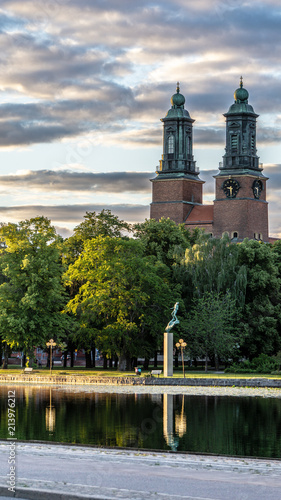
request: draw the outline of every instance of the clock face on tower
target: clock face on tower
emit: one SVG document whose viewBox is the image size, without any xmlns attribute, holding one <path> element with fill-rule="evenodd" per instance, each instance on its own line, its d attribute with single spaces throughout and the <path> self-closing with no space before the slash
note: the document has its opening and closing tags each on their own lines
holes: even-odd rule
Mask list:
<svg viewBox="0 0 281 500">
<path fill-rule="evenodd" d="M 240 187 L 240 186 L 237 180 L 232 179 L 228 179 L 226 180 L 225 180 L 222 187 L 226 196 L 229 198 L 235 198 L 237 194 Z"/>
<path fill-rule="evenodd" d="M 263 184 L 261 180 L 255 180 L 253 183 L 252 187 L 254 196 L 257 199 L 259 199 L 261 192 L 263 189 Z"/>
</svg>

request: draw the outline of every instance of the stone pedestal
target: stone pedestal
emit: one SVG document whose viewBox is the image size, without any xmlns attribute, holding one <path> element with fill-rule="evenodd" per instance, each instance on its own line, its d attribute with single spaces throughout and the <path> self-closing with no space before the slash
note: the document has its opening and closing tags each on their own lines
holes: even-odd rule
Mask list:
<svg viewBox="0 0 281 500">
<path fill-rule="evenodd" d="M 169 377 L 173 376 L 173 334 L 174 333 L 165 331 L 164 334 L 164 377 Z"/>
</svg>

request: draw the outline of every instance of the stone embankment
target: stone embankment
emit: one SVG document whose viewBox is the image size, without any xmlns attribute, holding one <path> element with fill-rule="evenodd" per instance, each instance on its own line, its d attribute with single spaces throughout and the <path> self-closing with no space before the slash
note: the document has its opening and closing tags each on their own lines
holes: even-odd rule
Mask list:
<svg viewBox="0 0 281 500">
<path fill-rule="evenodd" d="M 22 384 L 73 385 L 113 385 L 117 386 L 128 385 L 157 386 L 175 386 L 220 387 L 258 387 L 281 388 L 281 379 L 267 378 L 232 378 L 190 377 L 183 378 L 145 377 L 132 376 L 124 377 L 111 376 L 55 375 L 50 376 L 37 373 L 23 374 L 7 374 L 0 374 L 0 383 Z"/>
</svg>

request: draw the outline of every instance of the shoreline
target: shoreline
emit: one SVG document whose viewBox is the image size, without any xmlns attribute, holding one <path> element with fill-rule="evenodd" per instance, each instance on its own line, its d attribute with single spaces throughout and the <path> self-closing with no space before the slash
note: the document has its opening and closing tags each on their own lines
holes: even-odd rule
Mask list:
<svg viewBox="0 0 281 500">
<path fill-rule="evenodd" d="M 213 397 L 251 397 L 272 398 L 281 399 L 281 392 L 280 388 L 270 387 L 245 387 L 233 386 L 229 387 L 225 386 L 210 386 L 156 385 L 129 385 L 124 384 L 120 385 L 104 384 L 74 384 L 51 384 L 45 383 L 42 379 L 41 383 L 33 384 L 31 380 L 27 383 L 17 383 L 9 384 L 9 382 L 0 383 L 0 388 L 11 387 L 26 391 L 37 391 L 49 389 L 55 392 L 60 391 L 74 393 L 88 393 L 117 394 L 148 394 L 155 397 L 165 394 L 186 396 Z"/>
<path fill-rule="evenodd" d="M 264 388 L 281 389 L 281 379 L 257 377 L 245 378 L 226 378 L 222 377 L 218 378 L 205 377 L 189 377 L 183 378 L 171 377 L 167 378 L 149 377 L 126 376 L 122 377 L 118 376 L 95 376 L 73 375 L 48 375 L 36 373 L 24 374 L 0 374 L 0 384 L 48 385 L 52 386 L 56 385 L 85 386 L 95 386 L 99 385 L 108 386 L 135 386 L 186 387 L 213 387 Z"/>
</svg>

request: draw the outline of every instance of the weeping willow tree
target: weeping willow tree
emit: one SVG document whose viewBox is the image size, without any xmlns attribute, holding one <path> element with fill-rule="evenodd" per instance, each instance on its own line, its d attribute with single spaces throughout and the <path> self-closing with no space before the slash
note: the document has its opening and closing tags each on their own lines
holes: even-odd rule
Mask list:
<svg viewBox="0 0 281 500">
<path fill-rule="evenodd" d="M 207 369 L 208 357 L 214 359 L 217 367 L 219 357 L 230 357 L 236 353 L 239 345 L 239 321 L 242 309 L 245 303 L 247 280 L 247 268 L 239 263 L 239 250 L 237 245 L 231 243 L 230 239 L 226 236 L 220 239 L 211 238 L 207 235 L 202 235 L 198 242 L 193 247 L 186 250 L 184 258 L 178 271 L 181 275 L 184 302 L 187 314 L 184 325 L 191 355 L 205 357 L 206 361 L 205 369 Z"/>
<path fill-rule="evenodd" d="M 247 282 L 247 266 L 239 264 L 239 249 L 237 245 L 232 243 L 227 235 L 220 239 L 211 238 L 207 235 L 203 234 L 199 239 L 198 243 L 186 250 L 184 259 L 181 264 L 181 271 L 186 305 L 188 309 L 193 299 L 198 299 L 203 297 L 207 293 L 216 293 L 222 295 L 230 294 L 231 298 L 234 299 L 237 307 L 244 307 Z"/>
</svg>

